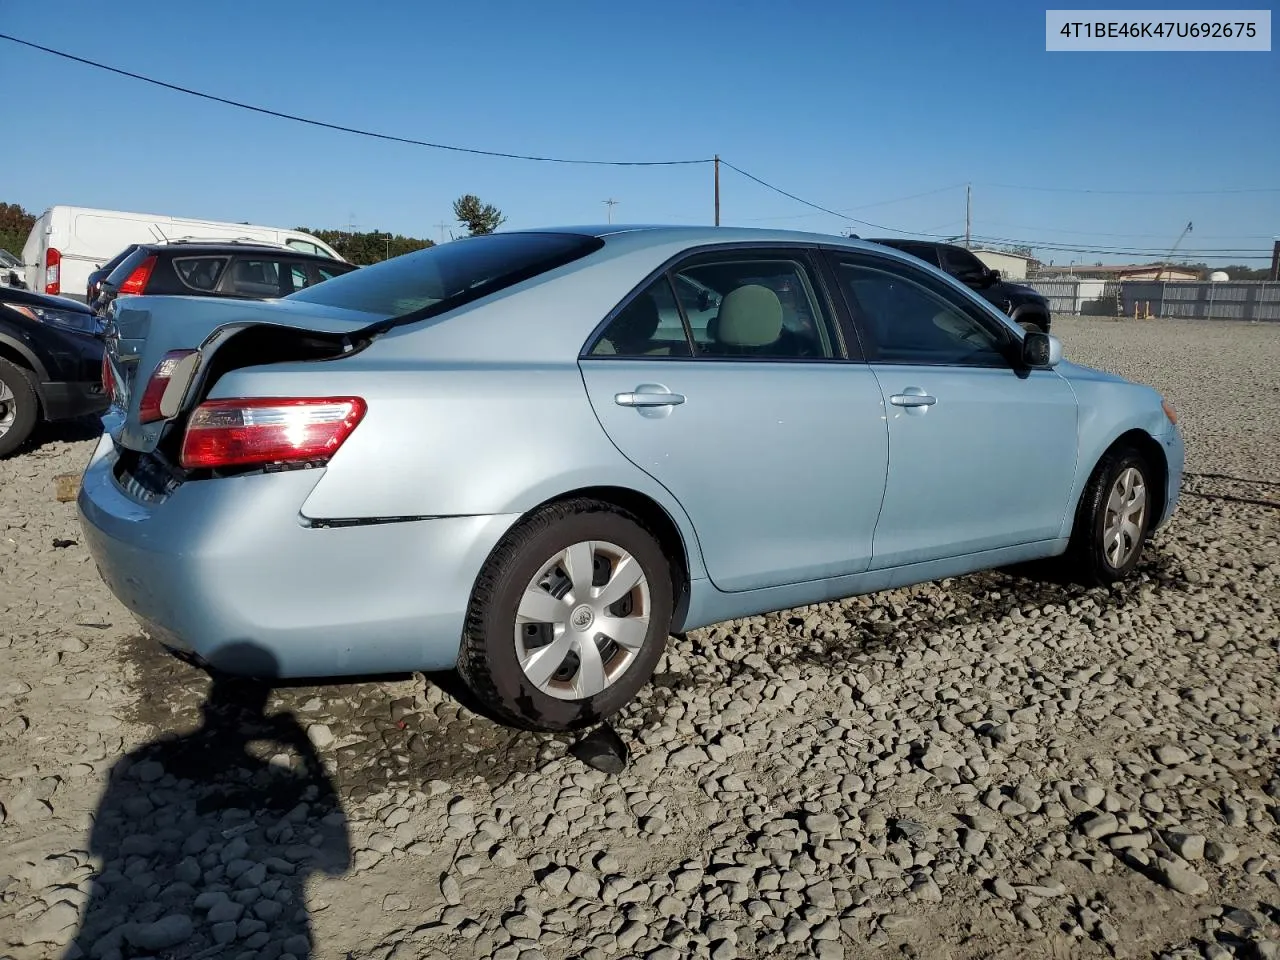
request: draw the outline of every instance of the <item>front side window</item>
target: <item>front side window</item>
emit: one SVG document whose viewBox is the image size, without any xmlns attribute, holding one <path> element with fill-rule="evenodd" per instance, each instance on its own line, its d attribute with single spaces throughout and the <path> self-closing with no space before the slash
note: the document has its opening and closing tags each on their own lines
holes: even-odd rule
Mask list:
<svg viewBox="0 0 1280 960">
<path fill-rule="evenodd" d="M 1010 336 L 977 314 L 976 310 L 958 300 L 931 278 L 886 261 L 863 262 L 837 258 L 836 272 L 858 324 L 875 346 L 874 360 L 885 363 L 974 366 L 1006 366 L 1004 347 Z"/>
<path fill-rule="evenodd" d="M 755 254 L 747 251 L 700 258 L 675 270 L 672 275 L 676 288 L 697 291 L 691 310 L 686 300 L 685 312 L 698 356 L 749 359 L 813 359 L 834 358 L 837 354 L 835 337 L 810 267 L 799 257 Z"/>
</svg>

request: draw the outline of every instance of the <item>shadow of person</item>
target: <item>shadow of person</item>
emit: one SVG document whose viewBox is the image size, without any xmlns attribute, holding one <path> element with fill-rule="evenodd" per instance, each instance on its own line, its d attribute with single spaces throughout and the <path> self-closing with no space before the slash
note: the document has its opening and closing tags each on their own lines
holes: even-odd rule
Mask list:
<svg viewBox="0 0 1280 960">
<path fill-rule="evenodd" d="M 113 767 L 90 829 L 89 854 L 101 860 L 76 937 L 63 957 L 103 960 L 254 955 L 257 960 L 302 960 L 312 953 L 311 923 L 305 900 L 305 881 L 314 870 L 340 876 L 350 867 L 351 855 L 346 820 L 335 787 L 294 715 L 266 713 L 272 683 L 211 669 L 212 685 L 202 709 L 202 724 L 192 733 L 165 735 L 129 753 Z M 260 678 L 276 674 L 275 658 L 254 645 L 238 643 L 218 660 Z"/>
</svg>

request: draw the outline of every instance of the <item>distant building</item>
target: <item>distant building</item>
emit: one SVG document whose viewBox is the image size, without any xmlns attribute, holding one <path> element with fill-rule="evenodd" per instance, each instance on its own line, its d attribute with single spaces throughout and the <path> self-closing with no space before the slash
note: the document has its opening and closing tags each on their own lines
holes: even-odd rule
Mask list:
<svg viewBox="0 0 1280 960">
<path fill-rule="evenodd" d="M 976 248 L 971 250 L 988 268 L 999 271 L 1004 278 L 1015 280 L 1024 279 L 1028 276 L 1028 265 L 1035 262 L 1034 258 L 1005 251 L 991 250 Z"/>
<path fill-rule="evenodd" d="M 1176 266 L 1164 266 L 1157 264 L 1127 265 L 1087 265 L 1079 264 L 1072 266 L 1052 266 L 1042 267 L 1038 272 L 1038 278 L 1062 277 L 1089 278 L 1122 281 L 1133 280 L 1198 281 L 1202 277 L 1199 270 Z"/>
</svg>

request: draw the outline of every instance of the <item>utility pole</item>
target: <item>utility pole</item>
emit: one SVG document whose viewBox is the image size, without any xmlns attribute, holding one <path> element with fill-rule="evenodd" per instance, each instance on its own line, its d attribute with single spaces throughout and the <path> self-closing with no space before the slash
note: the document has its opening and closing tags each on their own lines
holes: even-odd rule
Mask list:
<svg viewBox="0 0 1280 960">
<path fill-rule="evenodd" d="M 392 238 L 392 234 L 388 234 L 385 238 L 386 248 L 386 257 L 383 259 L 390 259 L 390 250 Z"/>
<path fill-rule="evenodd" d="M 607 207 L 608 213 L 607 211 L 608 223 L 612 224 L 612 209 L 619 201 L 611 198 L 602 201 Z"/>
<path fill-rule="evenodd" d="M 434 225 L 439 229 L 440 233 L 440 242 L 442 245 L 445 241 L 445 231 L 448 225 L 448 224 L 441 222 Z"/>
<path fill-rule="evenodd" d="M 971 201 L 972 197 L 971 188 L 971 184 L 966 184 L 966 204 L 965 227 L 965 245 L 968 249 L 971 245 Z"/>
<path fill-rule="evenodd" d="M 720 224 L 720 159 L 718 153 L 714 157 L 714 225 L 718 227 Z"/>
</svg>

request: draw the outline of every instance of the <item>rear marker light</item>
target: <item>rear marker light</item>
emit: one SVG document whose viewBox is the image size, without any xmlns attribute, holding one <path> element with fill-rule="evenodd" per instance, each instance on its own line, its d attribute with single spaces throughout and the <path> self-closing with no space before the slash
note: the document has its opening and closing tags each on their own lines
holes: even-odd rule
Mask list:
<svg viewBox="0 0 1280 960">
<path fill-rule="evenodd" d="M 330 397 L 326 398 L 263 398 L 210 400 L 200 405 L 191 415 L 183 440 L 180 462 L 185 469 L 211 469 L 234 466 L 313 461 L 326 462 L 339 448 L 365 415 L 367 405 L 363 399 L 355 397 Z"/>
<path fill-rule="evenodd" d="M 176 368 L 187 357 L 193 354 L 195 350 L 176 350 L 166 353 L 156 368 L 146 386 L 140 400 L 138 417 L 141 423 L 147 423 L 165 419 L 161 402 Z"/>
<path fill-rule="evenodd" d="M 138 265 L 121 285 L 118 292 L 119 295 L 142 295 L 156 263 L 156 256 L 150 255 Z"/>
</svg>

